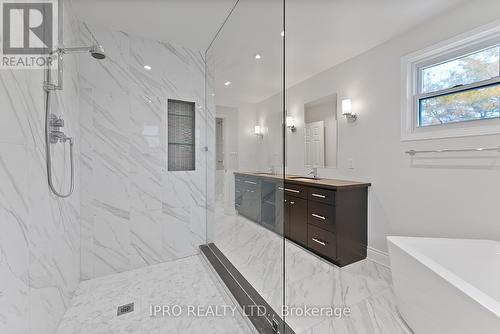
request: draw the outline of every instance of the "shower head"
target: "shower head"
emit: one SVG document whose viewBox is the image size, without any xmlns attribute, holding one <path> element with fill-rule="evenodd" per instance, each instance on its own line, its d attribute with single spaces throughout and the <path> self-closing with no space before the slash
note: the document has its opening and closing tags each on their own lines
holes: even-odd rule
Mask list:
<svg viewBox="0 0 500 334">
<path fill-rule="evenodd" d="M 106 55 L 103 47 L 97 43 L 93 45 L 84 47 L 73 47 L 69 48 L 63 47 L 59 47 L 51 52 L 50 55 L 52 57 L 57 57 L 57 61 L 59 69 L 57 72 L 58 76 L 57 82 L 55 83 L 50 80 L 51 74 L 50 76 L 51 69 L 50 62 L 46 68 L 46 75 L 45 80 L 43 85 L 44 89 L 48 92 L 52 90 L 63 90 L 63 59 L 65 54 L 84 53 L 89 53 L 94 58 L 98 60 L 102 60 L 106 58 Z"/>
<path fill-rule="evenodd" d="M 90 53 L 95 59 L 100 60 L 105 59 L 106 57 L 106 55 L 104 49 L 101 45 L 96 45 L 98 44 L 94 45 L 90 48 Z"/>
<path fill-rule="evenodd" d="M 106 55 L 104 49 L 101 45 L 97 44 L 87 47 L 83 47 L 63 48 L 59 50 L 64 54 L 79 53 L 83 53 L 88 52 L 96 59 L 101 60 L 106 58 Z"/>
</svg>

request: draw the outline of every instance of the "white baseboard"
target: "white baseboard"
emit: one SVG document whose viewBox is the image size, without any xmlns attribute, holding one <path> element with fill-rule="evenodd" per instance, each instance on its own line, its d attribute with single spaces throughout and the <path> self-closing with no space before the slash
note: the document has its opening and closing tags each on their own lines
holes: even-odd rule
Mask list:
<svg viewBox="0 0 500 334">
<path fill-rule="evenodd" d="M 390 268 L 390 262 L 388 253 L 379 250 L 371 247 L 368 247 L 367 252 L 367 256 L 370 260 L 387 267 Z"/>
</svg>

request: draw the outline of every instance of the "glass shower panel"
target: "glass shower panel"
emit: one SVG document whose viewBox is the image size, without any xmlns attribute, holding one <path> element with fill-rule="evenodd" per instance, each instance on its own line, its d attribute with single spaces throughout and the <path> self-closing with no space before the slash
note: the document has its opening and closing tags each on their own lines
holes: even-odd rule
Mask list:
<svg viewBox="0 0 500 334">
<path fill-rule="evenodd" d="M 283 180 L 284 132 L 283 78 L 284 72 L 283 23 L 284 9 L 282 0 L 261 1 L 240 0 L 206 52 L 206 88 L 207 122 L 209 150 L 213 150 L 215 154 L 208 154 L 207 189 L 213 198 L 208 202 L 207 223 L 207 243 L 225 257 L 251 287 L 250 291 L 259 295 L 272 323 L 272 317 L 282 317 L 284 270 L 284 184 Z"/>
</svg>

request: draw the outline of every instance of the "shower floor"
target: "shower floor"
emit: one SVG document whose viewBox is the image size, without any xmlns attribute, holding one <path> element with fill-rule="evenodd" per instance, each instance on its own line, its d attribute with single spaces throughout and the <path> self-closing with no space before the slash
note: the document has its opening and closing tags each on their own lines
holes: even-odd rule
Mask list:
<svg viewBox="0 0 500 334">
<path fill-rule="evenodd" d="M 82 282 L 79 286 L 72 300 L 72 304 L 67 311 L 56 333 L 61 334 L 107 334 L 111 333 L 158 334 L 190 333 L 194 334 L 225 333 L 252 333 L 247 322 L 237 311 L 233 314 L 234 304 L 201 256 L 193 256 L 187 258 Z M 170 315 L 151 317 L 151 306 L 170 306 Z M 117 306 L 134 303 L 134 311 L 117 317 Z M 182 306 L 182 313 L 179 317 L 174 316 L 174 305 Z M 190 305 L 203 307 L 200 310 L 196 309 L 188 314 L 187 310 Z M 213 316 L 209 310 L 219 312 Z M 224 307 L 228 313 L 223 315 Z M 176 314 L 179 309 L 175 309 Z"/>
</svg>

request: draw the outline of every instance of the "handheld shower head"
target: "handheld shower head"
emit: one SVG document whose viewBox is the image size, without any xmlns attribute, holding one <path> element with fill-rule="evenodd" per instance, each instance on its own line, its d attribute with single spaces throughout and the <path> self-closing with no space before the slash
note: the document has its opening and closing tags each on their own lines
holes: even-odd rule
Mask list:
<svg viewBox="0 0 500 334">
<path fill-rule="evenodd" d="M 59 128 L 63 127 L 64 123 L 62 119 L 54 119 L 53 114 L 50 113 L 50 97 L 51 91 L 59 90 L 63 90 L 63 58 L 64 54 L 77 53 L 89 53 L 96 59 L 101 60 L 106 58 L 104 49 L 101 45 L 95 44 L 88 47 L 78 47 L 68 48 L 60 47 L 51 52 L 51 56 L 57 56 L 58 64 L 58 79 L 56 84 L 51 81 L 51 74 L 50 62 L 46 68 L 46 74 L 43 86 L 46 95 L 45 108 L 45 133 L 46 155 L 46 163 L 48 183 L 50 190 L 57 196 L 63 198 L 67 198 L 73 193 L 75 176 L 74 169 L 74 162 L 73 147 L 74 143 L 73 138 L 66 136 Z M 54 187 L 52 177 L 52 162 L 50 145 L 59 142 L 65 142 L 69 140 L 70 146 L 71 181 L 69 192 L 63 194 L 57 191 Z"/>
</svg>

